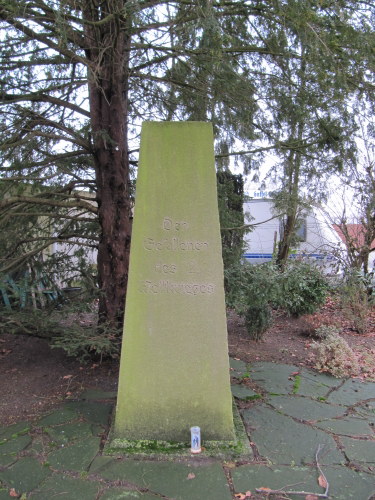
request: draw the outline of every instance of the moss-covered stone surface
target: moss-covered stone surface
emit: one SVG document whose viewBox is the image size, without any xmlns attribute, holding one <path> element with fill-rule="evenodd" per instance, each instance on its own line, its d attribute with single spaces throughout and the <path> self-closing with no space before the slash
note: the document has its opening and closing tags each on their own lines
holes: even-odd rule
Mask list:
<svg viewBox="0 0 375 500">
<path fill-rule="evenodd" d="M 151 122 L 143 124 L 142 131 L 128 286 L 117 405 L 113 437 L 134 440 L 153 440 L 184 442 L 190 441 L 190 427 L 199 426 L 203 435 L 209 440 L 230 441 L 234 438 L 230 387 L 222 254 L 217 199 L 212 125 L 204 122 Z"/>
</svg>

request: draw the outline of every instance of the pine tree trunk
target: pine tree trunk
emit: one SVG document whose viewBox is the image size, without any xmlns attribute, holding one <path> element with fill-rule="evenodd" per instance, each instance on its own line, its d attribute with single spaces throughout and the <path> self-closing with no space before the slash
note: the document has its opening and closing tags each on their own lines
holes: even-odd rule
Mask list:
<svg viewBox="0 0 375 500">
<path fill-rule="evenodd" d="M 111 327 L 120 328 L 122 323 L 127 283 L 130 247 L 131 219 L 129 167 L 127 139 L 128 93 L 127 89 L 128 73 L 128 58 L 130 43 L 130 37 L 126 19 L 121 17 L 119 13 L 126 2 L 117 0 L 100 3 L 100 9 L 90 2 L 85 12 L 86 19 L 96 22 L 101 20 L 110 14 L 115 13 L 112 19 L 93 25 L 89 24 L 85 30 L 89 48 L 86 53 L 92 64 L 89 74 L 89 91 L 93 152 L 95 164 L 98 211 L 101 232 L 98 250 L 98 266 L 99 286 L 101 293 L 99 301 L 99 323 L 108 323 Z"/>
</svg>

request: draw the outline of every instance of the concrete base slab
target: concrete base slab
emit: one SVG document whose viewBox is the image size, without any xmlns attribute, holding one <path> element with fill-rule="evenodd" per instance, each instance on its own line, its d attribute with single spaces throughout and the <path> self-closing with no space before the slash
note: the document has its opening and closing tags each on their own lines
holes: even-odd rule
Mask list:
<svg viewBox="0 0 375 500">
<path fill-rule="evenodd" d="M 184 442 L 170 442 L 154 440 L 129 440 L 113 437 L 113 431 L 111 431 L 104 449 L 105 455 L 117 455 L 137 457 L 141 458 L 146 457 L 162 458 L 167 456 L 169 460 L 174 458 L 191 457 L 190 447 L 190 443 Z M 243 422 L 236 406 L 233 403 L 233 419 L 235 435 L 235 440 L 231 441 L 215 441 L 205 440 L 204 434 L 201 436 L 202 442 L 202 453 L 193 457 L 214 457 L 222 459 L 248 459 L 252 456 L 252 452 Z"/>
</svg>

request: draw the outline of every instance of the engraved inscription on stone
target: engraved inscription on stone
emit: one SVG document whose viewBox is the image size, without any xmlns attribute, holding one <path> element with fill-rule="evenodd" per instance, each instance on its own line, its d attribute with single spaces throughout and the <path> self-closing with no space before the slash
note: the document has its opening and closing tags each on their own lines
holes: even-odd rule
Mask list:
<svg viewBox="0 0 375 500">
<path fill-rule="evenodd" d="M 162 225 L 162 229 L 169 231 L 169 230 L 173 230 L 180 231 L 185 230 L 189 228 L 189 226 L 188 222 L 184 221 L 176 221 L 169 217 L 164 217 Z"/>
<path fill-rule="evenodd" d="M 169 279 L 158 279 L 158 275 L 155 279 L 147 279 L 140 282 L 139 292 L 149 294 L 159 294 L 163 293 L 172 294 L 196 295 L 205 294 L 212 294 L 216 286 L 212 283 L 186 282 L 181 277 L 181 281 L 172 281 Z M 187 251 L 203 251 L 208 249 L 209 243 L 206 241 L 184 239 L 176 236 L 157 240 L 151 237 L 145 237 L 143 243 L 144 249 L 158 252 L 169 251 L 180 252 L 183 254 Z M 174 263 L 158 262 L 155 267 L 156 274 L 161 275 L 166 278 L 169 277 L 177 278 L 177 276 L 186 273 L 192 278 L 199 273 L 199 264 L 197 260 L 187 260 L 178 266 Z M 177 220 L 167 216 L 163 218 L 161 226 L 164 232 L 184 232 L 191 228 L 189 222 L 182 220 Z"/>
</svg>

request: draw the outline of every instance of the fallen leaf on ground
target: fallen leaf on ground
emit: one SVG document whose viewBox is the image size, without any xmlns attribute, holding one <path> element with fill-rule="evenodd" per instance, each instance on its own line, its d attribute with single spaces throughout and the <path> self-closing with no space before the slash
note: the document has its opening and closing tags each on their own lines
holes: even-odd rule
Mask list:
<svg viewBox="0 0 375 500">
<path fill-rule="evenodd" d="M 188 480 L 194 479 L 196 477 L 194 473 L 189 473 L 187 477 Z"/>
<path fill-rule="evenodd" d="M 239 499 L 240 500 L 244 500 L 251 497 L 252 495 L 253 494 L 249 491 L 246 491 L 246 493 L 241 493 L 235 494 L 235 497 Z"/>
<path fill-rule="evenodd" d="M 327 488 L 327 482 L 325 478 L 321 475 L 320 475 L 318 479 L 318 484 L 323 488 Z"/>
<path fill-rule="evenodd" d="M 9 495 L 11 497 L 17 497 L 19 496 L 15 489 L 13 487 L 11 490 L 10 488 Z"/>
<path fill-rule="evenodd" d="M 63 378 L 64 380 L 69 379 L 73 377 L 73 375 L 67 375 L 63 376 Z"/>
</svg>

